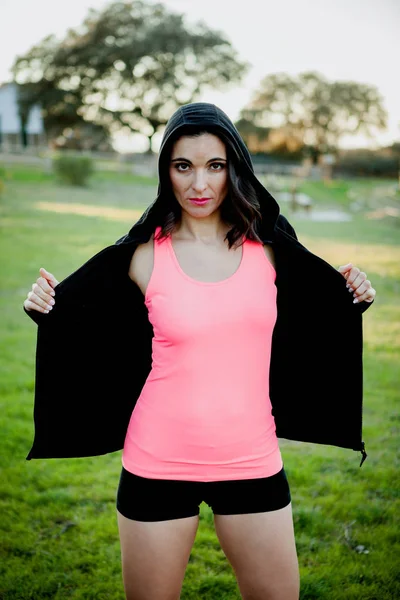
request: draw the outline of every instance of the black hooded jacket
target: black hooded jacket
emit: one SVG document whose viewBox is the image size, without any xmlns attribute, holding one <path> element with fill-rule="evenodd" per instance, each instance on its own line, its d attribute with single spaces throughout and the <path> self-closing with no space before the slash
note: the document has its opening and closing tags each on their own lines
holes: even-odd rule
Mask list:
<svg viewBox="0 0 400 600">
<path fill-rule="evenodd" d="M 179 108 L 168 122 L 159 152 L 159 187 L 157 197 L 127 234 L 98 253 L 55 287 L 55 306 L 47 316 L 34 310 L 27 313 L 38 325 L 34 409 L 35 436 L 27 459 L 94 456 L 122 450 L 131 413 L 150 370 L 153 333 L 142 293 L 127 275 L 131 259 L 138 245 L 148 241 L 160 222 L 164 210 L 161 194 L 168 158 L 168 149 L 183 128 L 194 125 L 225 135 L 233 144 L 242 170 L 259 195 L 262 219 L 259 235 L 263 242 L 272 244 L 275 256 L 278 316 L 273 335 L 270 374 L 270 393 L 278 438 L 331 445 L 360 451 L 365 459 L 364 444 L 362 440 L 362 313 L 370 303 L 353 304 L 342 275 L 325 261 L 309 251 L 298 241 L 292 227 L 280 213 L 278 204 L 255 176 L 250 155 L 236 128 L 224 112 L 210 103 L 192 103 Z"/>
</svg>

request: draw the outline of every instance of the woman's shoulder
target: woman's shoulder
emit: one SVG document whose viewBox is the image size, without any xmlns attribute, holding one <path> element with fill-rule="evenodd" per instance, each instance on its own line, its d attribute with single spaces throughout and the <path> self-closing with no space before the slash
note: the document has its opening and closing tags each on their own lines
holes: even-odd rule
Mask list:
<svg viewBox="0 0 400 600">
<path fill-rule="evenodd" d="M 263 249 L 265 254 L 267 258 L 270 262 L 274 268 L 276 268 L 275 257 L 274 253 L 273 248 L 270 244 L 263 244 Z"/>
<path fill-rule="evenodd" d="M 152 272 L 154 259 L 154 235 L 153 233 L 147 242 L 139 244 L 132 255 L 129 268 L 129 276 L 132 281 L 138 285 L 144 295 Z"/>
</svg>

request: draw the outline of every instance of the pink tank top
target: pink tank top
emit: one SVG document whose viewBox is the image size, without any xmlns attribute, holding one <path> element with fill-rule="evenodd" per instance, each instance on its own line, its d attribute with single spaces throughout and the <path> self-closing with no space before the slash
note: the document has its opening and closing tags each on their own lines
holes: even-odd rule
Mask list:
<svg viewBox="0 0 400 600">
<path fill-rule="evenodd" d="M 207 481 L 259 478 L 275 474 L 283 467 L 269 397 L 269 370 L 272 335 L 276 317 L 275 270 L 265 254 L 262 244 L 248 240 L 243 243 L 241 263 L 235 273 L 224 280 L 210 283 L 197 281 L 183 272 L 169 238 L 154 242 L 154 266 L 144 299 L 154 331 L 152 350 L 152 367 L 131 416 L 122 453 L 122 464 L 129 472 L 149 478 Z"/>
</svg>

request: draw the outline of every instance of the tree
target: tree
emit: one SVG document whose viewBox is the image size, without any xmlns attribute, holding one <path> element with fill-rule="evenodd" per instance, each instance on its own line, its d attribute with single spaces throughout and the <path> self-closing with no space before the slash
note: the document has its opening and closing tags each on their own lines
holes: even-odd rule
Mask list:
<svg viewBox="0 0 400 600">
<path fill-rule="evenodd" d="M 249 103 L 241 112 L 240 118 L 253 121 L 258 127 L 282 127 L 302 137 L 304 144 L 315 148 L 318 154 L 337 147 L 341 137 L 346 134 L 364 133 L 370 135 L 374 130 L 386 128 L 387 114 L 378 91 L 374 86 L 352 82 L 329 82 L 319 74 L 314 72 L 306 72 L 294 77 L 284 73 L 278 73 L 267 76 L 261 82 L 259 90 L 254 93 Z"/>
<path fill-rule="evenodd" d="M 247 146 L 252 154 L 265 154 L 286 159 L 299 159 L 302 155 L 303 151 L 305 147 L 300 136 L 293 131 L 287 131 L 285 127 L 275 128 L 257 126 L 254 121 L 248 120 L 241 118 L 234 124 L 243 138 Z"/>
<path fill-rule="evenodd" d="M 250 65 L 239 61 L 231 44 L 219 31 L 210 29 L 202 22 L 190 26 L 186 25 L 183 15 L 170 11 L 161 4 L 151 4 L 141 0 L 129 2 L 113 2 L 101 10 L 91 9 L 81 27 L 68 31 L 64 39 L 59 41 L 52 35 L 15 60 L 13 70 L 15 79 L 24 89 L 21 105 L 22 115 L 38 100 L 42 105 L 46 128 L 53 132 L 86 121 L 92 122 L 112 134 L 120 130 L 143 133 L 148 137 L 150 148 L 153 135 L 165 124 L 172 113 L 181 105 L 194 100 L 207 88 L 223 89 L 241 81 Z"/>
<path fill-rule="evenodd" d="M 262 151 L 268 145 L 271 128 L 261 127 L 257 126 L 252 120 L 242 118 L 235 122 L 235 125 L 245 142 L 251 153 L 255 154 Z"/>
</svg>

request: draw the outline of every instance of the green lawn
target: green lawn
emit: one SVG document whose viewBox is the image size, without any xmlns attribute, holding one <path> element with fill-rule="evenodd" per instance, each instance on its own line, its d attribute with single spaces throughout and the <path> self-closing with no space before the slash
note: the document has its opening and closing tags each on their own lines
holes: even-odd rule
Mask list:
<svg viewBox="0 0 400 600">
<path fill-rule="evenodd" d="M 0 599 L 5 600 L 124 600 L 123 594 L 115 502 L 121 459 L 120 452 L 98 458 L 25 461 L 33 436 L 32 418 L 36 327 L 22 312 L 22 303 L 41 265 L 62 279 L 94 253 L 123 235 L 156 194 L 156 181 L 117 173 L 96 173 L 87 189 L 63 187 L 40 169 L 6 167 L 1 205 L 0 378 L 1 427 L 0 550 Z M 373 209 L 374 195 L 370 193 L 376 183 L 359 180 L 335 182 L 329 186 L 314 181 L 302 184 L 321 206 L 340 204 L 340 208 L 351 206 L 351 189 L 370 198 L 349 222 L 317 222 L 283 211 L 296 228 L 301 241 L 336 266 L 351 261 L 365 269 L 377 290 L 377 300 L 364 317 L 365 347 L 365 383 L 364 436 L 369 457 L 360 470 L 358 453 L 343 449 L 280 441 L 292 492 L 297 545 L 301 564 L 301 600 L 398 600 L 400 596 L 400 476 L 399 445 L 400 419 L 400 223 L 394 216 L 371 220 L 364 215 Z M 240 598 L 233 573 L 218 544 L 208 506 L 202 504 L 200 525 L 183 586 L 182 600 L 235 600 Z M 109 310 L 118 310 L 118 296 L 103 301 Z M 329 290 L 320 290 L 321 300 L 329 305 Z M 388 202 L 399 205 L 399 197 L 391 196 Z M 377 182 L 381 185 L 393 186 L 393 182 Z M 383 206 L 382 194 L 375 205 Z"/>
</svg>

